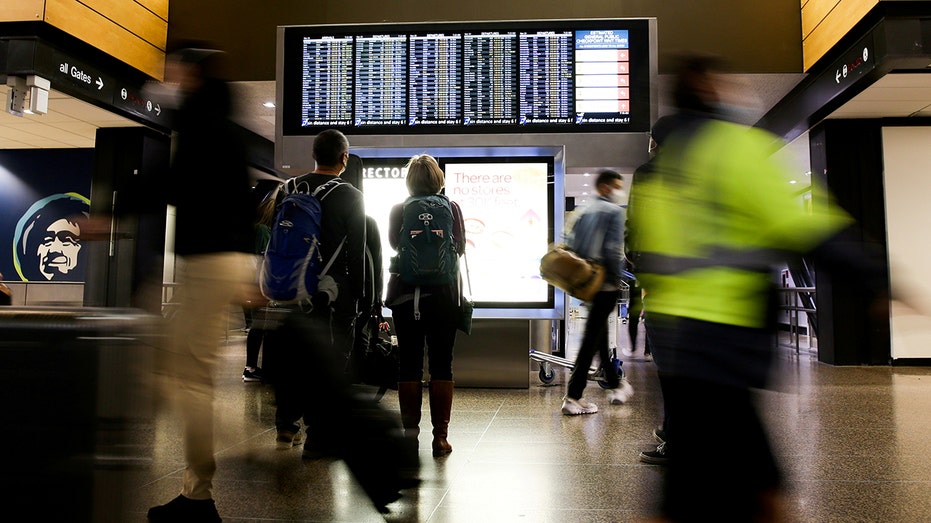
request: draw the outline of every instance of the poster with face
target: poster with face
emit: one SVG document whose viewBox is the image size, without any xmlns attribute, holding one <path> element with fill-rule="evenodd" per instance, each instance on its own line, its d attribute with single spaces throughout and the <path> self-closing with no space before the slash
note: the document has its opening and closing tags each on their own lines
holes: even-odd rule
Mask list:
<svg viewBox="0 0 931 523">
<path fill-rule="evenodd" d="M 93 163 L 93 150 L 85 149 L 0 150 L 0 246 L 0 271 L 6 280 L 36 282 L 81 282 L 85 281 L 87 248 L 82 240 L 90 210 L 90 194 Z"/>
<path fill-rule="evenodd" d="M 14 232 L 14 267 L 23 281 L 83 281 L 85 269 L 83 261 L 81 238 L 82 227 L 86 227 L 86 223 L 89 215 L 90 203 L 87 198 L 75 193 L 51 195 L 36 202 L 20 219 Z"/>
</svg>

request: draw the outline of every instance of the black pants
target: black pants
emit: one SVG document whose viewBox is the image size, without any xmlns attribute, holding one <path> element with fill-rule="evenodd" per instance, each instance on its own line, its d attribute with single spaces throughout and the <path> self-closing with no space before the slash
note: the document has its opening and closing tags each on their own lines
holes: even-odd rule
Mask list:
<svg viewBox="0 0 931 523">
<path fill-rule="evenodd" d="M 738 522 L 752 521 L 761 509 L 761 497 L 774 492 L 781 487 L 781 476 L 756 406 L 752 384 L 757 384 L 763 369 L 767 336 L 764 331 L 688 319 L 654 315 L 650 328 L 657 354 L 663 357 L 658 366 L 663 375 L 663 390 L 667 429 L 674 441 L 668 450 L 669 464 L 665 480 L 662 507 L 664 515 L 677 522 L 703 521 Z"/>
<path fill-rule="evenodd" d="M 603 291 L 596 294 L 592 302 L 589 306 L 588 316 L 585 326 L 581 344 L 568 385 L 567 396 L 576 400 L 581 399 L 588 380 L 588 372 L 596 353 L 599 355 L 601 367 L 604 371 L 609 388 L 616 388 L 619 384 L 619 376 L 610 358 L 608 343 L 608 319 L 612 311 L 616 309 L 620 291 Z"/>
<path fill-rule="evenodd" d="M 429 373 L 432 380 L 452 380 L 453 347 L 455 343 L 458 308 L 442 295 L 421 296 L 419 307 L 422 317 L 415 321 L 412 301 L 392 307 L 392 316 L 398 339 L 400 358 L 400 366 L 399 381 L 422 381 L 425 350 L 428 357 Z"/>
</svg>

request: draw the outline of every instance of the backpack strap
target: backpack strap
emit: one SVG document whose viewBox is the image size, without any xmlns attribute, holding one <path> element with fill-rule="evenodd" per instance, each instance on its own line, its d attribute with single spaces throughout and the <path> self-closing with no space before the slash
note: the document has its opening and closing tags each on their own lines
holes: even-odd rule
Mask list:
<svg viewBox="0 0 931 523">
<path fill-rule="evenodd" d="M 312 195 L 322 202 L 323 199 L 330 194 L 330 192 L 338 186 L 344 183 L 338 178 L 334 178 L 319 186 L 313 191 Z M 327 263 L 322 270 L 320 274 L 321 277 L 327 274 L 330 268 L 337 258 L 342 248 L 346 241 L 347 237 L 344 236 L 337 248 L 331 256 Z"/>
<path fill-rule="evenodd" d="M 339 245 L 332 255 L 327 263 L 320 273 L 320 277 L 326 275 L 328 271 L 334 262 L 338 255 L 346 240 L 346 236 L 344 236 Z"/>
<path fill-rule="evenodd" d="M 420 320 L 421 316 L 420 310 L 419 308 L 420 294 L 421 289 L 420 285 L 416 285 L 414 292 L 414 299 L 413 303 L 414 309 L 414 320 Z"/>
<path fill-rule="evenodd" d="M 318 198 L 321 202 L 326 196 L 328 196 L 332 190 L 339 186 L 343 184 L 343 181 L 336 177 L 334 179 L 330 180 L 323 184 L 317 187 L 312 193 L 313 196 Z"/>
</svg>

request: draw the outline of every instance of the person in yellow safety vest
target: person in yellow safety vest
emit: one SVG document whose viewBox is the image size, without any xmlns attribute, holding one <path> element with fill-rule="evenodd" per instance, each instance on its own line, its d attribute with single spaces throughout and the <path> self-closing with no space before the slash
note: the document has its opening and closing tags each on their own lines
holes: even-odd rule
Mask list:
<svg viewBox="0 0 931 523">
<path fill-rule="evenodd" d="M 721 65 L 712 57 L 684 57 L 675 81 L 676 125 L 657 153 L 653 172 L 633 185 L 628 216 L 629 237 L 636 273 L 649 297 L 650 332 L 660 370 L 669 383 L 663 388 L 669 423 L 667 429 L 676 442 L 669 459 L 658 521 L 783 521 L 779 507 L 784 505 L 782 477 L 754 403 L 751 388 L 765 386 L 776 346 L 771 327 L 774 310 L 773 269 L 798 256 L 816 251 L 837 258 L 835 247 L 842 249 L 845 244 L 835 240 L 854 220 L 834 204 L 807 209 L 789 183 L 788 170 L 772 155 L 782 146 L 778 138 L 762 130 L 729 121 Z M 869 281 L 879 281 L 877 266 L 866 260 L 850 268 Z"/>
</svg>

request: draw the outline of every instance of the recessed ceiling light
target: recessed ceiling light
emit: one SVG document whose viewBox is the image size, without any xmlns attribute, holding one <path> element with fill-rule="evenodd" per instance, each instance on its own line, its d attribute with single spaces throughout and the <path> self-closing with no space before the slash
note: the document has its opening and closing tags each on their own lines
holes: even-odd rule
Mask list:
<svg viewBox="0 0 931 523">
<path fill-rule="evenodd" d="M 274 102 L 266 102 L 262 104 L 264 105 L 263 106 L 267 108 L 275 108 L 276 106 Z"/>
<path fill-rule="evenodd" d="M 582 175 L 587 177 L 592 175 L 591 174 L 587 172 Z"/>
<path fill-rule="evenodd" d="M 581 193 L 583 194 L 581 195 L 588 195 L 588 192 L 586 191 Z"/>
<path fill-rule="evenodd" d="M 588 187 L 590 185 L 586 183 L 585 183 L 581 185 L 584 187 Z"/>
<path fill-rule="evenodd" d="M 789 182 L 790 184 L 794 184 L 799 183 L 795 180 L 790 180 Z"/>
</svg>

